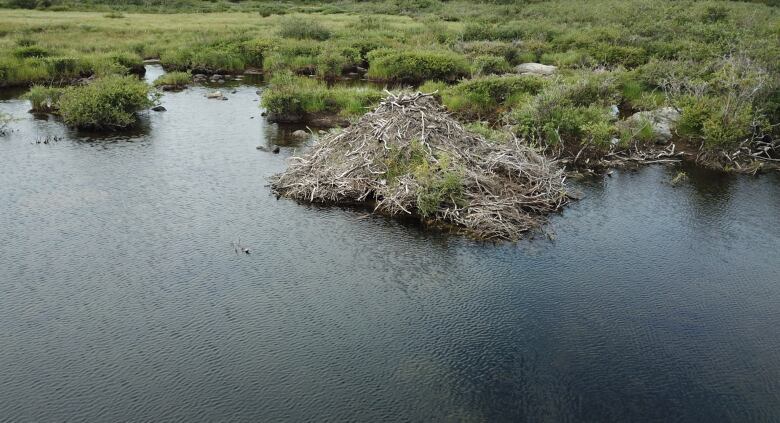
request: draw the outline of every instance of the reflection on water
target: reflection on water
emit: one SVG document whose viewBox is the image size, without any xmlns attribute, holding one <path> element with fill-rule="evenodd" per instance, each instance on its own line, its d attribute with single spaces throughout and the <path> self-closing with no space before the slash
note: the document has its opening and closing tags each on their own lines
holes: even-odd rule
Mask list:
<svg viewBox="0 0 780 423">
<path fill-rule="evenodd" d="M 70 130 L 53 118 L 35 119 L 22 100 L 0 101 L 0 109 L 19 118 L 12 133 L 0 139 L 0 387 L 0 416 L 7 421 L 634 421 L 777 421 L 780 417 L 780 287 L 777 276 L 780 251 L 780 177 L 725 176 L 684 165 L 690 181 L 675 187 L 668 182 L 679 169 L 653 166 L 578 183 L 585 196 L 550 222 L 557 239 L 486 245 L 352 210 L 301 205 L 269 195 L 266 178 L 284 168 L 284 161 L 300 144 L 292 141 L 290 128 L 268 124 L 261 116 L 255 87 L 233 85 L 225 102 L 203 97 L 212 87 L 195 87 L 163 97 L 164 113 L 145 112 L 138 130 L 101 137 Z M 253 250 L 251 255 L 236 255 L 231 243 L 239 240 Z M 257 150 L 256 145 L 282 145 L 280 155 Z M 35 138 L 61 136 L 62 141 L 36 145 Z"/>
</svg>

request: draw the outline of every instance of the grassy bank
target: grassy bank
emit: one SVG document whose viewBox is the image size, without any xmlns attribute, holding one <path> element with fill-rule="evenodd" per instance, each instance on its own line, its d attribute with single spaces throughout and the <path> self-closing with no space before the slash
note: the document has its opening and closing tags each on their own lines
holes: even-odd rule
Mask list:
<svg viewBox="0 0 780 423">
<path fill-rule="evenodd" d="M 91 75 L 127 74 L 137 71 L 142 59 L 159 58 L 166 69 L 187 72 L 239 73 L 251 67 L 272 74 L 312 75 L 330 81 L 352 73 L 388 83 L 424 84 L 425 89 L 438 89 L 444 104 L 461 118 L 493 132 L 498 129 L 566 154 L 585 150 L 594 154 L 638 143 L 650 143 L 653 138 L 642 123 L 625 119 L 634 113 L 670 107 L 681 113 L 673 138 L 714 152 L 776 137 L 780 111 L 780 12 L 768 2 L 595 0 L 586 7 L 571 1 L 484 2 L 420 0 L 312 2 L 189 2 L 145 2 L 143 7 L 128 1 L 109 7 L 107 2 L 48 2 L 48 8 L 66 11 L 0 10 L 0 85 L 56 84 Z M 297 81 L 297 87 L 279 82 L 267 92 L 269 105 L 279 112 L 308 113 L 297 109 L 358 110 L 373 96 L 362 92 L 332 91 L 322 84 Z M 503 76 L 527 61 L 559 67 L 554 76 Z M 106 11 L 95 13 L 71 11 L 95 6 Z M 136 12 L 212 12 L 165 14 Z"/>
</svg>

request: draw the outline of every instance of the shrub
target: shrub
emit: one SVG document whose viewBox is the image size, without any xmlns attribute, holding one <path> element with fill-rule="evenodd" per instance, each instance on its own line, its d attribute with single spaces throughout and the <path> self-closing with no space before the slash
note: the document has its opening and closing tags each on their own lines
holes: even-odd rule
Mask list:
<svg viewBox="0 0 780 423">
<path fill-rule="evenodd" d="M 454 86 L 445 89 L 441 91 L 442 102 L 450 110 L 465 118 L 494 118 L 503 109 L 518 104 L 537 93 L 549 82 L 545 79 L 534 75 L 509 75 L 505 76 L 490 76 L 464 81 Z"/>
<path fill-rule="evenodd" d="M 237 72 L 243 70 L 245 66 L 244 60 L 240 54 L 233 51 L 221 50 L 214 48 L 204 48 L 195 51 L 191 56 L 189 66 L 193 69 L 200 69 L 223 73 Z"/>
<path fill-rule="evenodd" d="M 465 42 L 461 43 L 456 46 L 456 50 L 470 56 L 481 56 L 485 55 L 492 56 L 498 56 L 502 57 L 511 64 L 515 64 L 519 63 L 517 60 L 520 54 L 520 52 L 516 46 L 511 43 L 496 41 L 474 41 L 470 42 Z"/>
<path fill-rule="evenodd" d="M 313 20 L 302 20 L 295 18 L 282 20 L 279 36 L 286 38 L 301 39 L 307 39 L 323 41 L 329 39 L 331 36 L 331 31 L 318 22 Z"/>
<path fill-rule="evenodd" d="M 540 93 L 532 100 L 513 112 L 512 117 L 516 123 L 515 132 L 520 135 L 544 146 L 549 146 L 558 149 L 564 149 L 571 146 L 572 141 L 579 151 L 581 145 L 588 146 L 601 150 L 608 148 L 610 139 L 618 132 L 613 123 L 613 118 L 610 114 L 608 108 L 597 104 L 585 105 L 580 105 L 571 98 L 567 86 L 553 85 Z"/>
<path fill-rule="evenodd" d="M 22 58 L 45 57 L 49 55 L 49 51 L 37 45 L 31 45 L 29 46 L 22 46 L 18 47 L 14 50 L 13 55 L 18 58 Z"/>
<path fill-rule="evenodd" d="M 410 51 L 388 52 L 384 50 L 380 52 L 375 51 L 368 55 L 370 63 L 368 77 L 375 79 L 411 83 L 417 83 L 427 80 L 433 80 L 454 81 L 469 75 L 469 64 L 464 57 L 455 53 L 445 52 Z"/>
<path fill-rule="evenodd" d="M 264 91 L 261 104 L 272 114 L 278 117 L 282 116 L 287 120 L 306 120 L 307 115 L 323 113 L 345 116 L 355 116 L 366 112 L 366 108 L 378 102 L 382 96 L 381 92 L 373 88 L 357 87 L 337 87 L 329 88 L 321 81 L 295 76 L 288 72 L 281 72 L 272 77 L 269 88 Z"/>
<path fill-rule="evenodd" d="M 186 72 L 175 72 L 167 73 L 161 76 L 154 81 L 153 85 L 157 87 L 164 86 L 183 87 L 187 85 L 191 82 L 191 75 Z"/>
<path fill-rule="evenodd" d="M 496 56 L 481 55 L 475 58 L 472 65 L 472 73 L 477 76 L 484 75 L 507 73 L 511 70 L 511 67 L 504 57 Z"/>
<path fill-rule="evenodd" d="M 579 68 L 592 66 L 593 60 L 587 53 L 579 51 L 574 51 L 570 50 L 570 51 L 554 53 L 545 53 L 541 55 L 540 62 L 544 64 L 551 64 L 560 67 Z"/>
<path fill-rule="evenodd" d="M 249 65 L 258 67 L 262 67 L 264 58 L 276 43 L 276 40 L 268 39 L 255 39 L 244 42 L 241 46 L 241 51 L 245 62 Z"/>
<path fill-rule="evenodd" d="M 97 80 L 90 85 L 67 87 L 63 92 L 57 104 L 60 113 L 65 123 L 78 128 L 104 130 L 113 130 L 128 127 L 136 121 L 135 113 L 154 104 L 150 97 L 150 88 L 147 84 L 131 76 L 108 76 Z"/>
<path fill-rule="evenodd" d="M 31 88 L 25 95 L 24 98 L 30 101 L 33 111 L 38 112 L 51 112 L 56 110 L 59 99 L 64 89 L 37 85 Z"/>
</svg>

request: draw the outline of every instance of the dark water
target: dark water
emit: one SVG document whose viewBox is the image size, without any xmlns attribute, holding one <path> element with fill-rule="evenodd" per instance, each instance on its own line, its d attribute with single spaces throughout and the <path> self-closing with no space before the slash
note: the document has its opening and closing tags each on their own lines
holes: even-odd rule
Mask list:
<svg viewBox="0 0 780 423">
<path fill-rule="evenodd" d="M 780 176 L 735 177 L 689 168 L 690 180 L 675 188 L 668 183 L 676 168 L 648 167 L 578 184 L 586 197 L 552 220 L 556 239 L 487 246 L 348 210 L 302 206 L 270 195 L 264 178 L 282 169 L 294 146 L 285 131 L 262 121 L 254 87 L 242 87 L 226 101 L 206 100 L 204 87 L 164 96 L 167 112 L 148 114 L 134 134 L 97 137 L 70 131 L 51 118 L 32 118 L 21 100 L 0 101 L 0 109 L 19 117 L 14 132 L 0 139 L 0 422 L 94 421 L 533 421 L 780 421 Z M 256 144 L 283 144 L 280 155 L 257 151 Z M 231 243 L 240 240 L 253 254 L 236 254 Z M 35 144 L 54 135 L 64 140 Z"/>
</svg>

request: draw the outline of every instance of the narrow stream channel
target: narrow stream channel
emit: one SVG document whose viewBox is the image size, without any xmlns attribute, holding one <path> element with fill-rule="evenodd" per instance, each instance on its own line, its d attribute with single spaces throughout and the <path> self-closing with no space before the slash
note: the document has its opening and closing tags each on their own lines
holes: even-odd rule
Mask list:
<svg viewBox="0 0 780 423">
<path fill-rule="evenodd" d="M 691 179 L 675 187 L 668 183 L 679 168 L 654 166 L 574 183 L 585 196 L 551 221 L 556 240 L 537 239 L 511 244 L 483 244 L 356 211 L 302 205 L 272 196 L 265 178 L 281 170 L 297 145 L 287 129 L 266 122 L 260 115 L 255 85 L 222 88 L 229 101 L 208 100 L 203 94 L 214 88 L 196 87 L 162 97 L 166 112 L 145 114 L 138 130 L 101 136 L 69 130 L 53 117 L 29 115 L 27 102 L 14 97 L 0 101 L 0 110 L 18 118 L 0 145 L 0 421 L 626 421 L 779 421 L 780 409 L 780 175 L 753 177 L 724 175 L 685 165 Z M 259 151 L 257 145 L 282 146 L 280 155 Z M 250 255 L 235 252 L 235 242 L 252 249 Z"/>
</svg>

